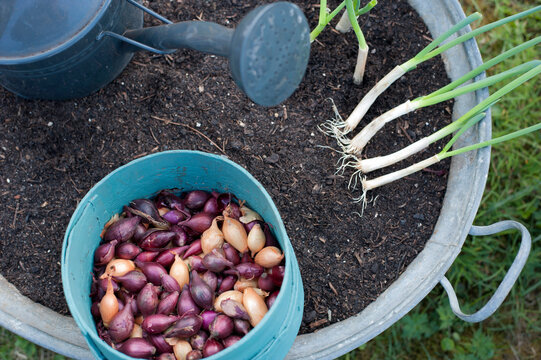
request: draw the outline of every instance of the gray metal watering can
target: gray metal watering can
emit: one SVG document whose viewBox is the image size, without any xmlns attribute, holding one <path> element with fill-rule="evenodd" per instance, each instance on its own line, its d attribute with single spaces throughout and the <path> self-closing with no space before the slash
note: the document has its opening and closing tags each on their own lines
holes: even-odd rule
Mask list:
<svg viewBox="0 0 541 360">
<path fill-rule="evenodd" d="M 229 58 L 230 67 L 233 78 L 242 91 L 256 103 L 266 106 L 276 105 L 288 98 L 298 86 L 303 77 L 308 62 L 310 47 L 308 23 L 301 10 L 294 4 L 283 2 L 268 4 L 252 10 L 239 24 L 235 30 L 214 23 L 195 21 L 173 23 L 133 0 L 87 0 L 74 3 L 70 0 L 1 0 L 0 5 L 0 85 L 18 95 L 26 98 L 59 100 L 83 97 L 103 87 L 117 77 L 130 61 L 135 51 L 145 50 L 160 54 L 170 53 L 179 48 L 188 48 Z M 143 11 L 167 24 L 143 29 Z"/>
</svg>

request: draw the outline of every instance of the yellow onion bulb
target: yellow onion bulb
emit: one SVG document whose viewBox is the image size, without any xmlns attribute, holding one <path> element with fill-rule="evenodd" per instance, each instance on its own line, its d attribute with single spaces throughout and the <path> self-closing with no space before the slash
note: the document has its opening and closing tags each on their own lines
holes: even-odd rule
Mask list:
<svg viewBox="0 0 541 360">
<path fill-rule="evenodd" d="M 99 304 L 99 310 L 101 318 L 105 327 L 108 327 L 110 322 L 119 311 L 119 305 L 118 300 L 114 294 L 114 290 L 111 279 L 109 276 L 108 283 L 106 293 L 101 300 Z"/>
<path fill-rule="evenodd" d="M 143 315 L 140 315 L 134 318 L 134 323 L 138 325 L 141 325 L 144 319 Z"/>
<path fill-rule="evenodd" d="M 253 210 L 245 206 L 241 206 L 240 209 L 242 215 L 239 219 L 239 221 L 245 224 L 247 224 L 251 222 L 256 220 L 263 221 L 262 217 L 256 212 Z"/>
<path fill-rule="evenodd" d="M 157 209 L 160 216 L 162 216 L 166 214 L 166 213 L 170 211 L 168 208 L 164 207 L 160 207 Z"/>
<path fill-rule="evenodd" d="M 142 327 L 135 323 L 134 324 L 132 331 L 130 335 L 130 338 L 142 338 L 143 336 Z"/>
<path fill-rule="evenodd" d="M 257 294 L 253 288 L 246 288 L 243 294 L 242 303 L 246 310 L 250 318 L 250 324 L 254 327 L 260 322 L 268 311 L 267 305 L 261 296 Z"/>
<path fill-rule="evenodd" d="M 284 255 L 279 248 L 272 246 L 268 246 L 259 251 L 255 257 L 254 260 L 255 263 L 265 268 L 271 268 L 275 266 L 279 265 L 284 257 Z"/>
<path fill-rule="evenodd" d="M 251 252 L 253 258 L 257 252 L 264 248 L 266 241 L 265 233 L 258 222 L 252 228 L 248 234 L 247 239 L 247 245 Z"/>
<path fill-rule="evenodd" d="M 264 298 L 268 297 L 270 294 L 270 293 L 259 288 L 254 287 L 253 290 L 260 296 Z"/>
<path fill-rule="evenodd" d="M 99 278 L 105 278 L 113 276 L 118 277 L 122 276 L 135 269 L 135 265 L 133 261 L 129 260 L 121 259 L 112 259 L 107 265 L 104 274 Z"/>
<path fill-rule="evenodd" d="M 252 279 L 249 280 L 241 277 L 234 285 L 234 290 L 236 290 L 242 292 L 247 288 L 250 287 L 254 288 L 258 286 L 258 282 L 256 278 Z"/>
<path fill-rule="evenodd" d="M 173 350 L 176 360 L 186 360 L 186 357 L 189 352 L 192 351 L 192 347 L 191 347 L 190 343 L 185 340 L 178 340 L 173 346 Z"/>
<path fill-rule="evenodd" d="M 221 302 L 225 300 L 230 299 L 234 300 L 240 303 L 242 303 L 243 295 L 243 293 L 239 291 L 235 290 L 229 290 L 219 295 L 215 300 L 214 305 L 215 311 L 220 312 L 222 312 L 221 303 Z"/>
<path fill-rule="evenodd" d="M 167 338 L 166 336 L 165 341 L 165 342 L 172 346 L 174 346 L 177 342 L 181 340 L 180 338 L 175 337 Z"/>
<path fill-rule="evenodd" d="M 214 218 L 210 227 L 206 230 L 205 230 L 201 236 L 201 247 L 204 254 L 210 253 L 213 249 L 217 248 L 221 248 L 224 242 L 224 236 L 222 232 L 217 225 L 217 221 L 223 219 L 220 217 Z"/>
<path fill-rule="evenodd" d="M 224 215 L 224 221 L 222 226 L 222 230 L 225 240 L 232 246 L 241 253 L 248 251 L 247 238 L 247 234 L 245 229 L 242 223 L 235 219 L 229 217 Z"/>
<path fill-rule="evenodd" d="M 169 273 L 169 275 L 175 279 L 178 283 L 181 289 L 187 284 L 189 283 L 189 273 L 190 273 L 188 265 L 176 254 L 175 256 L 175 260 L 171 266 Z"/>
</svg>

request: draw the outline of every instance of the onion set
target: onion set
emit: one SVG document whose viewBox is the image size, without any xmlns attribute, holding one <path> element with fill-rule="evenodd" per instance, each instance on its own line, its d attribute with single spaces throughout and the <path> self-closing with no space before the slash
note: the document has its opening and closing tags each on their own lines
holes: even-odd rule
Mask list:
<svg viewBox="0 0 541 360">
<path fill-rule="evenodd" d="M 94 253 L 94 270 L 90 296 L 92 305 L 91 310 L 100 337 L 118 351 L 133 357 L 166 360 L 195 360 L 210 356 L 232 346 L 258 324 L 268 311 L 268 305 L 273 303 L 283 278 L 284 256 L 268 225 L 260 215 L 230 193 L 221 193 L 196 190 L 177 195 L 174 190 L 161 190 L 154 199 L 136 199 L 123 208 L 123 212 L 112 217 L 102 232 L 102 241 Z"/>
</svg>

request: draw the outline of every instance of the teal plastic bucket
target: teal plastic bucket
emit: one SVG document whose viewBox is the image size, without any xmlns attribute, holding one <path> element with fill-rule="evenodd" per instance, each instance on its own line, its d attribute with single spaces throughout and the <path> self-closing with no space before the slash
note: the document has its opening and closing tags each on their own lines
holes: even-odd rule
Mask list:
<svg viewBox="0 0 541 360">
<path fill-rule="evenodd" d="M 285 254 L 286 262 L 284 281 L 276 301 L 262 321 L 236 344 L 207 359 L 284 359 L 295 339 L 302 320 L 304 297 L 302 281 L 296 258 L 277 209 L 272 200 L 261 184 L 242 167 L 223 157 L 200 152 L 179 150 L 154 154 L 133 161 L 113 171 L 93 187 L 82 200 L 70 220 L 63 243 L 61 268 L 64 293 L 71 313 L 96 359 L 117 359 L 127 360 L 132 358 L 113 349 L 99 338 L 90 310 L 91 302 L 89 297 L 93 259 L 93 254 L 99 243 L 101 230 L 113 214 L 121 212 L 123 206 L 133 199 L 150 197 L 165 188 L 216 190 L 222 192 L 231 192 L 260 214 L 271 227 Z"/>
</svg>

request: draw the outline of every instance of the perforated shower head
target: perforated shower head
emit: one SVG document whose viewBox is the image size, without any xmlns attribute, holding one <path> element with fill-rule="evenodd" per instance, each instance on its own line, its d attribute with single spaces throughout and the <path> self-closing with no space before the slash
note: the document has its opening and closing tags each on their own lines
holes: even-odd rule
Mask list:
<svg viewBox="0 0 541 360">
<path fill-rule="evenodd" d="M 278 2 L 259 7 L 250 12 L 240 23 L 234 31 L 229 54 L 230 66 L 234 80 L 237 84 L 254 102 L 266 106 L 277 105 L 289 97 L 299 85 L 304 75 L 310 54 L 310 33 L 307 21 L 299 7 L 291 3 L 283 2 Z"/>
</svg>

